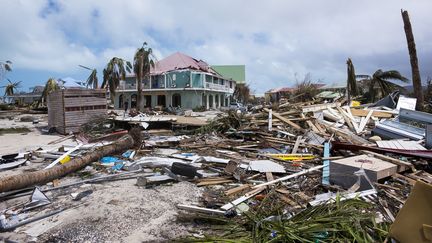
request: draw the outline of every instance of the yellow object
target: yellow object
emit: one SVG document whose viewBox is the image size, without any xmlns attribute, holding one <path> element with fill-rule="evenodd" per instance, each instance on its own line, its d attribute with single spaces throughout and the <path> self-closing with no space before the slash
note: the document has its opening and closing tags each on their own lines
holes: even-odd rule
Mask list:
<svg viewBox="0 0 432 243">
<path fill-rule="evenodd" d="M 356 107 L 360 106 L 361 103 L 358 101 L 353 101 L 355 100 L 351 101 L 351 107 Z"/>
<path fill-rule="evenodd" d="M 64 164 L 70 161 L 71 159 L 69 155 L 66 155 L 61 161 L 60 159 L 60 163 L 63 164 Z"/>
<path fill-rule="evenodd" d="M 312 154 L 267 154 L 268 156 L 279 159 L 287 161 L 291 161 L 308 160 L 313 159 L 316 157 Z"/>
</svg>

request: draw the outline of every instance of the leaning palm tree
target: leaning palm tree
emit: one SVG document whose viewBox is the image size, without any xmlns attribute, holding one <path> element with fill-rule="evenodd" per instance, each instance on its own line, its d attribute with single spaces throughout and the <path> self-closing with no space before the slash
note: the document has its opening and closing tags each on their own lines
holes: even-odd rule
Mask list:
<svg viewBox="0 0 432 243">
<path fill-rule="evenodd" d="M 12 96 L 20 85 L 21 83 L 21 81 L 16 82 L 12 82 L 12 81 L 8 79 L 8 84 L 4 86 L 1 87 L 6 89 L 4 94 L 6 96 Z"/>
<path fill-rule="evenodd" d="M 131 72 L 132 67 L 131 63 L 122 59 L 117 57 L 113 57 L 108 63 L 106 67 L 103 71 L 103 84 L 102 82 L 101 88 L 109 88 L 110 96 L 110 97 L 113 103 L 114 99 L 116 90 L 120 83 L 120 80 L 125 80 L 126 72 Z"/>
<path fill-rule="evenodd" d="M 12 70 L 12 62 L 10 61 L 4 61 L 6 62 L 0 61 L 0 80 L 1 82 L 4 78 L 7 72 L 13 71 Z"/>
<path fill-rule="evenodd" d="M 134 57 L 134 62 L 133 67 L 136 79 L 137 87 L 137 102 L 138 110 L 140 110 L 142 106 L 142 81 L 145 77 L 146 78 L 150 79 L 150 69 L 155 66 L 154 65 L 154 61 L 152 55 L 152 49 L 150 48 L 146 48 L 147 43 L 145 42 L 144 42 L 142 47 L 137 49 L 137 50 Z"/>
<path fill-rule="evenodd" d="M 36 107 L 38 107 L 41 101 L 43 104 L 44 102 L 47 98 L 50 93 L 52 92 L 60 89 L 60 87 L 58 83 L 58 81 L 53 78 L 49 78 L 46 83 L 43 91 L 41 95 L 41 99 L 38 100 Z"/>
<path fill-rule="evenodd" d="M 392 80 L 396 80 L 401 81 L 407 83 L 409 80 L 403 76 L 397 71 L 395 70 L 384 71 L 379 68 L 372 76 L 369 80 L 366 80 L 368 86 L 368 90 L 370 101 L 374 102 L 378 99 L 383 97 L 389 94 L 398 88 L 403 89 L 400 85 L 390 82 Z"/>
<path fill-rule="evenodd" d="M 82 65 L 78 65 L 78 66 L 86 69 L 91 71 L 91 73 L 87 79 L 85 83 L 86 88 L 93 87 L 91 88 L 96 89 L 98 88 L 98 84 L 97 71 L 96 69 L 92 69 L 88 67 Z"/>
</svg>

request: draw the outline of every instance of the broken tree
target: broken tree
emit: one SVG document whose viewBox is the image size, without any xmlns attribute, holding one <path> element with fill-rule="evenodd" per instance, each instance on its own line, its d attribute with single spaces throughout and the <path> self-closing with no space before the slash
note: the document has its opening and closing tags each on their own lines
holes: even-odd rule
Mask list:
<svg viewBox="0 0 432 243">
<path fill-rule="evenodd" d="M 90 163 L 98 160 L 104 156 L 117 153 L 122 152 L 132 147 L 134 143 L 133 139 L 130 135 L 126 135 L 118 140 L 112 144 L 97 148 L 93 151 L 88 153 L 80 158 L 75 158 L 68 163 L 53 167 L 48 169 L 25 173 L 11 176 L 5 177 L 0 180 L 0 192 L 3 192 L 20 189 L 51 181 L 57 178 L 59 178 L 75 171 L 76 171 Z"/>
</svg>

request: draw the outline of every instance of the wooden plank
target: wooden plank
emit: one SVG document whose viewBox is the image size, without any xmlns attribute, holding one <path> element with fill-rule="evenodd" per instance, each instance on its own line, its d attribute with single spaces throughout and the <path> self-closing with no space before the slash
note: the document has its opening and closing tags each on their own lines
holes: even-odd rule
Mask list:
<svg viewBox="0 0 432 243">
<path fill-rule="evenodd" d="M 342 105 L 338 102 L 335 103 L 321 104 L 306 106 L 302 107 L 302 111 L 303 113 L 319 111 L 320 110 L 324 110 L 330 107 L 336 107 Z"/>
<path fill-rule="evenodd" d="M 391 113 L 380 111 L 371 110 L 353 109 L 351 108 L 350 110 L 352 115 L 355 116 L 360 116 L 364 117 L 368 116 L 369 112 L 369 111 L 373 111 L 372 116 L 379 118 L 389 118 L 393 117 L 393 114 Z"/>
<path fill-rule="evenodd" d="M 196 185 L 198 186 L 202 186 L 215 185 L 229 183 L 234 181 L 229 179 L 227 180 L 222 180 L 206 181 L 200 182 Z"/>
<path fill-rule="evenodd" d="M 344 110 L 340 107 L 336 107 L 337 109 L 340 113 L 345 121 L 345 122 L 348 126 L 350 129 L 355 130 L 351 120 L 350 119 Z"/>
<path fill-rule="evenodd" d="M 250 188 L 252 186 L 249 184 L 245 184 L 228 190 L 226 192 L 225 190 L 225 195 L 229 196 L 230 195 L 236 194 Z"/>
<path fill-rule="evenodd" d="M 273 114 L 272 115 L 288 125 L 297 130 L 304 132 L 305 130 L 298 125 L 293 122 L 292 122 L 286 118 L 280 115 L 279 113 L 273 112 Z M 269 109 L 265 108 L 264 107 L 264 111 L 269 112 Z"/>
<path fill-rule="evenodd" d="M 265 175 L 266 173 L 266 177 L 267 181 L 271 181 L 274 180 L 273 174 L 270 172 L 266 172 Z"/>
<path fill-rule="evenodd" d="M 293 148 L 292 150 L 292 154 L 296 154 L 301 141 L 302 141 L 302 136 L 298 136 L 295 143 Z"/>
<path fill-rule="evenodd" d="M 381 154 L 376 153 L 371 151 L 361 150 L 362 153 L 374 156 L 374 157 L 379 158 L 383 160 L 387 161 L 400 166 L 413 167 L 413 166 L 411 163 L 397 159 Z"/>
<path fill-rule="evenodd" d="M 357 134 L 361 133 L 363 131 L 367 124 L 369 120 L 372 115 L 373 111 L 371 110 L 370 110 L 365 119 L 361 121 L 361 122 L 358 129 Z"/>
</svg>

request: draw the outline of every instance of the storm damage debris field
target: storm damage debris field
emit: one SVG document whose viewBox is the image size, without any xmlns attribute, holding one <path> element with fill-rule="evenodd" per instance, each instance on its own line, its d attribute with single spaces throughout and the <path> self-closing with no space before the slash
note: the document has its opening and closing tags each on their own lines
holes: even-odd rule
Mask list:
<svg viewBox="0 0 432 243">
<path fill-rule="evenodd" d="M 166 122 L 167 114 L 133 113 L 126 114 L 110 111 L 107 116 L 97 118 L 81 126 L 78 133 L 62 136 L 46 133 L 46 116 L 39 117 L 39 124 L 20 122 L 19 118 L 1 121 L 11 127 L 26 127 L 30 131 L 24 135 L 5 134 L 0 167 L 1 235 L 3 240 L 53 242 L 96 242 L 219 241 L 260 242 L 275 241 L 311 242 L 320 241 L 384 241 L 389 238 L 402 239 L 413 233 L 400 226 L 409 216 L 414 219 L 412 229 L 427 230 L 428 220 L 414 220 L 420 214 L 432 211 L 429 203 L 416 209 L 411 206 L 419 200 L 418 193 L 410 195 L 411 190 L 422 191 L 430 190 L 432 181 L 430 162 L 432 152 L 426 143 L 426 133 L 421 133 L 431 120 L 429 114 L 420 114 L 414 110 L 410 111 L 425 121 L 414 124 L 393 107 L 368 105 L 363 107 L 347 106 L 344 97 L 331 103 L 324 103 L 320 101 L 282 102 L 276 105 L 257 105 L 246 111 L 220 111 L 198 126 L 178 129 L 174 126 L 162 128 L 150 122 Z M 39 142 L 33 146 L 7 145 L 14 136 L 21 136 Z M 178 125 L 178 118 L 171 123 Z M 403 210 L 405 217 L 398 216 Z M 391 130 L 387 126 L 398 127 Z"/>
</svg>

